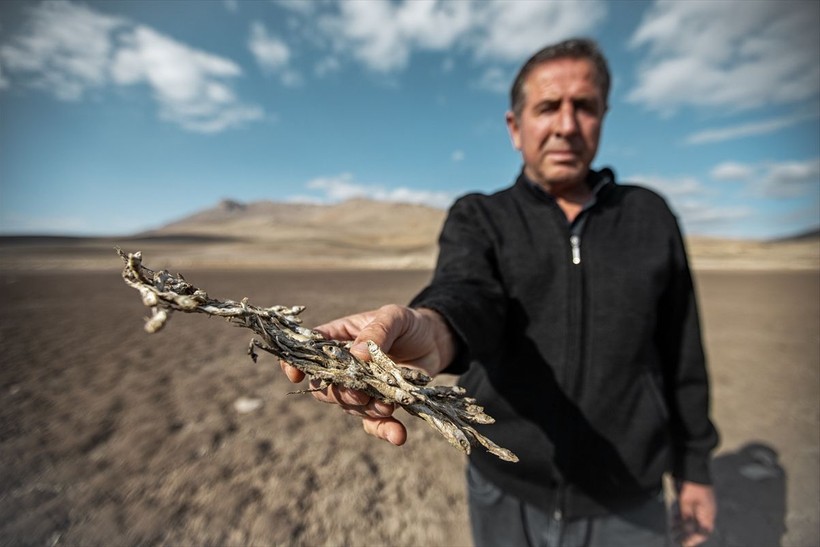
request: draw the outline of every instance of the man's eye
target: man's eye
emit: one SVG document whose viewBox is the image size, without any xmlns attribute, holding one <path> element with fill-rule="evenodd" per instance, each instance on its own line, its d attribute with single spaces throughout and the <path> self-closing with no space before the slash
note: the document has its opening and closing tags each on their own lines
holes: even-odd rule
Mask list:
<svg viewBox="0 0 820 547">
<path fill-rule="evenodd" d="M 582 111 L 589 114 L 597 114 L 599 110 L 597 103 L 593 101 L 580 101 L 575 105 L 577 110 Z"/>
</svg>

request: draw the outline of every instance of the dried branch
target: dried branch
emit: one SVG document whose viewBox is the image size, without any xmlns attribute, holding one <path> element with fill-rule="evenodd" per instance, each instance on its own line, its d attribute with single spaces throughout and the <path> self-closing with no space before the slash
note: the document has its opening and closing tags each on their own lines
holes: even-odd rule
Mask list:
<svg viewBox="0 0 820 547">
<path fill-rule="evenodd" d="M 164 270 L 155 272 L 143 266 L 140 252 L 127 254 L 117 247 L 117 252 L 125 263 L 122 275 L 126 283 L 140 292 L 143 304 L 152 309 L 152 316 L 146 321 L 145 330 L 152 334 L 162 328 L 173 311 L 204 314 L 225 318 L 228 322 L 254 331 L 261 339 L 252 338 L 247 352 L 256 363 L 258 349 L 271 353 L 320 382 L 321 389 L 332 384 L 362 391 L 375 398 L 401 406 L 409 413 L 426 421 L 456 447 L 469 454 L 472 446 L 479 444 L 503 460 L 515 462 L 519 459 L 510 451 L 497 445 L 476 431 L 470 424 L 489 424 L 495 422 L 473 398 L 467 397 L 464 389 L 458 386 L 427 386 L 432 379 L 420 371 L 396 365 L 374 342 L 368 342 L 371 361 L 359 360 L 348 351 L 348 343 L 327 339 L 317 332 L 300 325 L 301 319 L 297 317 L 305 307 L 275 306 L 264 308 L 251 305 L 246 298 L 239 302 L 228 300 L 222 301 L 210 298 L 206 292 L 190 284 L 179 273 L 175 276 Z"/>
</svg>

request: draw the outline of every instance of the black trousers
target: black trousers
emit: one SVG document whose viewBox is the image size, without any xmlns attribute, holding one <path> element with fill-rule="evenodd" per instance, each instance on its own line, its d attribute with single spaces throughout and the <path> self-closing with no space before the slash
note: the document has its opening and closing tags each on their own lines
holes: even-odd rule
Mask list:
<svg viewBox="0 0 820 547">
<path fill-rule="evenodd" d="M 559 514 L 550 515 L 508 494 L 484 478 L 471 464 L 467 471 L 469 509 L 474 545 L 478 547 L 514 547 L 518 546 L 549 547 L 668 547 L 667 513 L 662 491 L 657 497 L 632 507 L 624 513 L 595 517 L 565 520 Z"/>
</svg>

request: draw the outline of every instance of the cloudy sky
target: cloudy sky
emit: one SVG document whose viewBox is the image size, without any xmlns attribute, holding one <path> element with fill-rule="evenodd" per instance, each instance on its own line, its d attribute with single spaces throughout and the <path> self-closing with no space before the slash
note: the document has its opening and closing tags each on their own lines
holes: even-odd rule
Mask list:
<svg viewBox="0 0 820 547">
<path fill-rule="evenodd" d="M 820 214 L 820 1 L 566 1 L 511 0 L 224 1 L 12 2 L 0 2 L 0 234 L 124 235 L 157 226 L 218 203 L 219 199 L 332 202 L 360 196 L 446 206 L 466 191 L 494 191 L 510 184 L 520 169 L 520 157 L 510 144 L 504 123 L 508 85 L 519 66 L 536 48 L 576 34 L 594 37 L 608 54 L 615 83 L 596 167 L 612 166 L 620 179 L 652 186 L 666 196 L 689 234 L 750 238 L 779 237 L 818 227 Z"/>
</svg>

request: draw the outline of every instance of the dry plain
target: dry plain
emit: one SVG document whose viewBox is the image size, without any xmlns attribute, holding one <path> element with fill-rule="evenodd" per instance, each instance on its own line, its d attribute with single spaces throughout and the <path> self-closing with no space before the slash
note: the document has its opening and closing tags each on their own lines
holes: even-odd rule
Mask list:
<svg viewBox="0 0 820 547">
<path fill-rule="evenodd" d="M 144 311 L 137 294 L 119 279 L 120 265 L 109 240 L 4 240 L 0 246 L 0 462 L 0 545 L 470 545 L 463 480 L 464 458 L 420 420 L 411 421 L 409 444 L 399 449 L 365 436 L 356 420 L 302 395 L 286 395 L 292 388 L 269 355 L 254 366 L 244 352 L 251 333 L 202 316 L 174 316 L 164 331 L 150 336 L 141 329 Z M 713 545 L 820 545 L 820 280 L 816 239 L 802 244 L 720 252 L 713 241 L 708 253 L 693 253 L 713 389 L 713 415 L 723 437 L 713 465 L 722 514 Z M 256 304 L 306 304 L 305 323 L 310 326 L 344 314 L 392 302 L 405 302 L 428 280 L 431 245 L 409 240 L 396 254 L 405 260 L 368 265 L 366 252 L 314 262 L 284 261 L 266 245 L 197 238 L 148 238 L 116 241 L 129 251 L 142 247 L 149 267 L 171 266 L 214 296 L 235 299 L 246 297 Z M 241 408 L 241 400 L 256 402 L 256 409 Z M 371 256 L 390 255 L 384 248 Z"/>
</svg>

